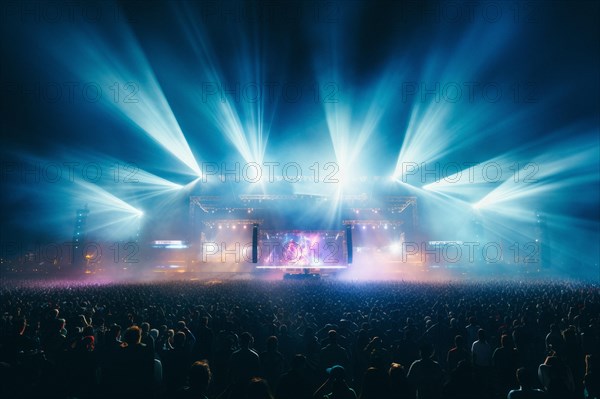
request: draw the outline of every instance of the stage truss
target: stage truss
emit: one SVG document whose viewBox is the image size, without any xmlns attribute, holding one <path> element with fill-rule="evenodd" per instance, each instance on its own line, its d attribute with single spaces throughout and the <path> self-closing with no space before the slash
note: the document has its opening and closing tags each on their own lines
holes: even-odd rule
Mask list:
<svg viewBox="0 0 600 399">
<path fill-rule="evenodd" d="M 332 200 L 326 196 L 303 195 L 239 195 L 237 201 L 227 201 L 224 197 L 216 196 L 190 196 L 189 214 L 191 227 L 195 226 L 196 212 L 201 211 L 203 216 L 202 223 L 219 223 L 262 224 L 264 220 L 250 217 L 242 218 L 236 216 L 243 212 L 250 216 L 258 210 L 269 208 L 273 201 L 310 201 L 314 203 L 328 203 Z M 417 198 L 413 196 L 386 196 L 376 199 L 369 198 L 366 194 L 342 196 L 338 201 L 343 214 L 350 215 L 380 214 L 386 215 L 386 219 L 371 219 L 359 216 L 353 217 L 345 217 L 339 222 L 343 225 L 386 223 L 392 225 L 399 225 L 405 223 L 397 218 L 410 207 L 411 211 L 413 229 L 418 226 Z M 231 214 L 231 218 L 222 217 L 225 213 Z"/>
<path fill-rule="evenodd" d="M 190 196 L 189 209 L 190 234 L 189 242 L 193 244 L 197 238 L 203 235 L 199 230 L 238 226 L 242 224 L 243 228 L 269 226 L 269 221 L 264 216 L 278 204 L 293 203 L 305 203 L 309 206 L 328 206 L 336 200 L 339 211 L 339 228 L 352 228 L 357 225 L 388 228 L 392 229 L 401 226 L 416 231 L 418 223 L 417 198 L 413 196 L 384 196 L 373 198 L 365 194 L 343 196 L 335 199 L 324 196 L 314 195 L 280 194 L 275 195 L 263 194 L 244 194 L 233 197 L 225 197 L 212 195 Z M 190 251 L 188 266 L 193 263 L 193 252 Z M 406 212 L 411 212 L 406 219 Z"/>
</svg>

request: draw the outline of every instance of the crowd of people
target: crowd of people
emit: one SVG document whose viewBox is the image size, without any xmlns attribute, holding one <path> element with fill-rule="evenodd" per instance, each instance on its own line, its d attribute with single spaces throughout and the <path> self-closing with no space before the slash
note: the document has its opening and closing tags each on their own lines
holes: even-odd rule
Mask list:
<svg viewBox="0 0 600 399">
<path fill-rule="evenodd" d="M 110 398 L 289 399 L 333 398 L 364 399 L 521 399 L 526 398 L 577 399 L 600 398 L 598 371 L 593 370 L 600 344 L 600 290 L 593 284 L 554 282 L 417 283 L 411 282 L 361 283 L 325 280 L 317 281 L 184 281 L 127 284 L 65 284 L 0 282 L 0 397 L 5 398 Z"/>
</svg>

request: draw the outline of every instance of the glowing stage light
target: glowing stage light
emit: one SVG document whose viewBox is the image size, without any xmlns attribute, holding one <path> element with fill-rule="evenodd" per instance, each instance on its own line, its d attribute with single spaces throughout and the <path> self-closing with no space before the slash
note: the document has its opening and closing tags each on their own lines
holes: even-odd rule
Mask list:
<svg viewBox="0 0 600 399">
<path fill-rule="evenodd" d="M 518 167 L 513 168 L 511 174 L 489 191 L 485 195 L 477 204 L 477 209 L 485 208 L 502 213 L 509 217 L 518 213 L 520 209 L 525 209 L 524 205 L 525 201 L 541 201 L 548 193 L 558 193 L 568 188 L 585 187 L 590 184 L 597 184 L 600 178 L 598 170 L 590 167 L 598 162 L 598 144 L 590 146 L 591 141 L 583 143 L 579 135 L 576 140 L 564 139 L 550 148 L 546 149 L 546 153 L 533 158 L 528 162 L 517 163 Z M 568 201 L 572 202 L 573 198 L 569 196 Z M 580 199 L 585 201 L 585 195 Z"/>
<path fill-rule="evenodd" d="M 77 202 L 84 202 L 89 205 L 90 215 L 88 219 L 87 230 L 101 236 L 105 234 L 111 237 L 111 239 L 118 239 L 130 237 L 138 232 L 140 220 L 143 215 L 143 211 L 137 208 L 111 192 L 106 188 L 100 186 L 86 181 L 76 180 L 73 185 L 68 186 L 63 194 L 69 198 L 76 199 Z"/>
<path fill-rule="evenodd" d="M 382 72 L 381 78 L 368 88 L 366 94 L 357 94 L 355 99 L 346 103 L 323 103 L 327 125 L 336 160 L 336 164 L 339 168 L 339 184 L 341 190 L 350 188 L 351 181 L 349 177 L 364 175 L 365 170 L 359 170 L 354 166 L 367 164 L 361 160 L 367 153 L 371 138 L 376 131 L 378 125 L 393 97 L 392 92 L 389 87 L 394 85 L 400 78 L 397 68 Z M 333 72 L 337 74 L 338 70 Z"/>
<path fill-rule="evenodd" d="M 73 189 L 74 195 L 90 205 L 90 207 L 103 211 L 112 211 L 126 213 L 133 215 L 139 215 L 141 211 L 98 185 L 80 180 L 75 182 L 80 189 Z"/>
<path fill-rule="evenodd" d="M 313 269 L 346 269 L 349 267 L 342 265 L 325 265 L 316 264 L 312 265 L 298 265 L 274 266 L 266 265 L 260 266 L 256 266 L 256 269 L 304 269 L 308 268 Z"/>
<path fill-rule="evenodd" d="M 430 176 L 419 173 L 415 174 L 414 166 L 421 168 L 423 164 L 433 168 L 437 162 L 452 153 L 467 149 L 484 142 L 495 134 L 505 132 L 514 126 L 520 127 L 519 119 L 531 115 L 531 107 L 521 113 L 507 111 L 508 107 L 493 98 L 486 97 L 486 88 L 479 87 L 481 92 L 477 94 L 481 98 L 474 102 L 474 91 L 471 85 L 474 76 L 481 76 L 493 63 L 498 54 L 492 52 L 481 36 L 501 47 L 509 43 L 515 31 L 505 20 L 487 29 L 482 29 L 481 22 L 471 24 L 452 48 L 442 45 L 432 51 L 426 60 L 419 81 L 408 81 L 403 83 L 402 88 L 403 101 L 412 105 L 402 145 L 398 155 L 394 173 L 404 182 L 418 181 L 422 184 L 426 183 Z M 502 114 L 502 123 L 489 123 L 498 119 Z M 477 57 L 473 59 L 473 50 L 476 49 Z M 471 101 L 464 101 L 467 96 Z"/>
<path fill-rule="evenodd" d="M 262 165 L 269 135 L 273 111 L 270 116 L 266 111 L 267 96 L 257 96 L 256 101 L 245 101 L 239 102 L 240 90 L 244 90 L 244 95 L 248 95 L 247 87 L 230 89 L 218 82 L 227 82 L 217 63 L 218 59 L 215 54 L 208 39 L 208 34 L 202 30 L 202 24 L 198 23 L 202 16 L 195 16 L 195 10 L 184 3 L 178 3 L 175 7 L 180 26 L 187 40 L 203 67 L 204 74 L 202 82 L 192 91 L 186 85 L 186 92 L 193 104 L 198 104 L 197 110 L 205 115 L 236 149 L 247 163 L 254 162 Z M 238 76 L 242 82 L 255 82 L 250 89 L 262 90 L 263 87 L 269 87 L 269 83 L 262 82 L 261 78 L 263 74 L 260 61 L 253 58 L 256 48 L 260 44 L 250 42 L 248 36 L 244 36 L 240 38 L 239 54 L 233 65 L 239 65 Z"/>
<path fill-rule="evenodd" d="M 56 59 L 65 61 L 65 67 L 77 74 L 82 81 L 103 82 L 106 87 L 114 88 L 114 96 L 104 95 L 99 98 L 106 107 L 114 111 L 142 131 L 165 150 L 174 156 L 191 170 L 195 176 L 202 176 L 201 170 L 147 58 L 138 41 L 127 24 L 121 21 L 114 25 L 118 39 L 118 45 L 102 31 L 92 29 L 74 32 L 64 36 L 68 42 L 58 44 L 52 49 L 56 54 Z M 71 62 L 71 58 L 63 56 L 66 45 L 78 63 Z"/>
</svg>

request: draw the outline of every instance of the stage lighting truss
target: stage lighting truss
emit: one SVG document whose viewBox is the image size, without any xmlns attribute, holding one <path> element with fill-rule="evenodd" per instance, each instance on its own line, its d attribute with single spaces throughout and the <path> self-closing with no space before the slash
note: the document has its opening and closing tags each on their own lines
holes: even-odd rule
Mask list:
<svg viewBox="0 0 600 399">
<path fill-rule="evenodd" d="M 220 196 L 190 196 L 190 213 L 193 214 L 194 209 L 199 208 L 206 213 L 225 212 L 232 213 L 238 211 L 243 211 L 247 213 L 252 213 L 255 209 L 269 208 L 271 205 L 267 202 L 276 201 L 328 201 L 328 197 L 313 195 L 240 195 L 239 200 L 233 203 Z M 376 199 L 370 199 L 366 194 L 361 195 L 343 196 L 338 200 L 342 208 L 349 209 L 354 213 L 368 212 L 373 213 L 386 213 L 399 214 L 403 212 L 411 205 L 416 209 L 417 201 L 416 197 L 408 196 L 386 196 Z"/>
<path fill-rule="evenodd" d="M 416 197 L 396 196 L 388 196 L 383 198 L 386 203 L 388 210 L 393 213 L 401 213 L 405 211 L 408 207 L 412 205 L 416 207 L 417 202 Z"/>
<path fill-rule="evenodd" d="M 263 220 L 244 217 L 241 215 L 253 215 L 256 210 L 267 209 L 271 207 L 273 201 L 326 201 L 327 197 L 312 195 L 239 195 L 239 201 L 229 202 L 224 198 L 219 196 L 190 196 L 190 221 L 194 224 L 196 210 L 199 209 L 206 215 L 203 223 L 210 227 L 232 225 L 242 225 L 263 224 Z M 412 206 L 412 228 L 417 227 L 417 198 L 410 196 L 385 196 L 375 199 L 370 198 L 364 194 L 359 195 L 345 196 L 341 198 L 340 205 L 345 210 L 346 218 L 341 222 L 345 225 L 358 225 L 387 228 L 395 228 L 405 222 L 398 219 L 400 215 Z M 228 219 L 226 215 L 231 215 Z"/>
<path fill-rule="evenodd" d="M 218 226 L 225 226 L 225 228 L 235 228 L 235 226 L 251 226 L 255 224 L 260 225 L 264 224 L 262 219 L 212 219 L 210 220 L 206 220 L 201 222 L 207 227 L 212 228 L 218 228 Z"/>
<path fill-rule="evenodd" d="M 344 226 L 351 226 L 353 227 L 358 225 L 372 227 L 376 228 L 391 229 L 401 226 L 405 222 L 400 220 L 385 220 L 363 219 L 346 219 L 341 221 Z"/>
</svg>

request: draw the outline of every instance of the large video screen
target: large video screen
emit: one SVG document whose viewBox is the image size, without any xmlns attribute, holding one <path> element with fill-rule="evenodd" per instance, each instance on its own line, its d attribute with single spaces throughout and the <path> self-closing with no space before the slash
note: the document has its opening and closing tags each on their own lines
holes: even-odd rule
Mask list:
<svg viewBox="0 0 600 399">
<path fill-rule="evenodd" d="M 347 264 L 347 253 L 345 245 L 345 239 L 343 231 L 277 231 L 261 230 L 259 238 L 259 253 L 260 263 L 265 266 L 309 268 L 319 268 L 336 267 Z"/>
</svg>

